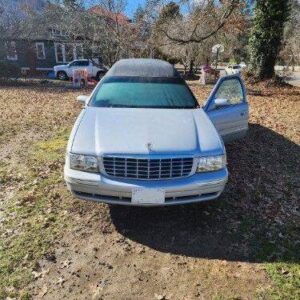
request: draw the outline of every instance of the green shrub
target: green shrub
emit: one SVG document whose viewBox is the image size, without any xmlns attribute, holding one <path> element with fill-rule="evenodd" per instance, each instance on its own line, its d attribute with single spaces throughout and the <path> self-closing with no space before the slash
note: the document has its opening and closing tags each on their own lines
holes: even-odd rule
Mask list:
<svg viewBox="0 0 300 300">
<path fill-rule="evenodd" d="M 18 78 L 21 74 L 21 69 L 16 65 L 12 63 L 4 61 L 0 61 L 0 78 L 9 78 L 13 77 L 14 78 Z"/>
</svg>

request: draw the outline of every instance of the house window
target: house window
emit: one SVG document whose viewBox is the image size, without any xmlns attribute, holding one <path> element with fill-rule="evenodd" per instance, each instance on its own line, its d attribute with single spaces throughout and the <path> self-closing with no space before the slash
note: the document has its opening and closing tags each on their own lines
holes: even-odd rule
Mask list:
<svg viewBox="0 0 300 300">
<path fill-rule="evenodd" d="M 74 54 L 74 46 L 71 44 L 65 44 L 65 56 L 66 62 L 69 62 L 75 59 Z"/>
<path fill-rule="evenodd" d="M 50 28 L 49 31 L 52 37 L 62 37 L 67 36 L 67 32 L 63 30 L 52 28 Z"/>
<path fill-rule="evenodd" d="M 58 43 L 56 44 L 55 45 L 55 52 L 56 62 L 58 63 L 65 62 L 65 48 L 63 44 Z"/>
<path fill-rule="evenodd" d="M 15 41 L 11 41 L 6 43 L 7 59 L 10 60 L 18 60 L 18 58 L 16 46 L 16 42 Z"/>
<path fill-rule="evenodd" d="M 77 59 L 81 59 L 85 58 L 83 56 L 83 48 L 82 44 L 77 44 L 75 45 L 74 46 L 74 58 Z"/>
<path fill-rule="evenodd" d="M 83 59 L 83 48 L 81 44 L 66 44 L 56 43 L 55 46 L 55 50 L 56 62 L 59 63 L 64 63 L 72 61 L 76 59 Z"/>
<path fill-rule="evenodd" d="M 43 42 L 40 42 L 36 43 L 36 51 L 37 59 L 43 59 L 47 58 L 45 56 L 45 49 L 44 44 Z"/>
</svg>

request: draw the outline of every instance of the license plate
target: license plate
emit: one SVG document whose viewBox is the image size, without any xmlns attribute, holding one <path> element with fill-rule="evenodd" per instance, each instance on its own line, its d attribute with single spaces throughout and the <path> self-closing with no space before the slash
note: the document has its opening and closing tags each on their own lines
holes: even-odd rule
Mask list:
<svg viewBox="0 0 300 300">
<path fill-rule="evenodd" d="M 134 189 L 132 192 L 132 203 L 137 204 L 163 204 L 165 201 L 165 191 L 161 189 L 151 189 L 137 188 L 139 189 Z"/>
</svg>

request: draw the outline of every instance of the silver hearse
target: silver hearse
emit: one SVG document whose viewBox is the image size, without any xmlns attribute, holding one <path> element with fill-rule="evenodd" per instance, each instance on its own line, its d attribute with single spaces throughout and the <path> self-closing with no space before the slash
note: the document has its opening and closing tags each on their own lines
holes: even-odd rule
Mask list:
<svg viewBox="0 0 300 300">
<path fill-rule="evenodd" d="M 116 63 L 98 84 L 90 96 L 79 96 L 78 100 L 85 104 L 73 128 L 68 143 L 64 175 L 68 188 L 78 198 L 114 204 L 149 206 L 184 204 L 215 199 L 222 193 L 228 178 L 226 163 L 226 153 L 223 141 L 228 142 L 244 136 L 248 128 L 248 106 L 244 84 L 237 74 L 219 79 L 204 106 L 200 107 L 194 95 L 174 67 L 165 61 L 150 59 L 125 59 Z"/>
</svg>

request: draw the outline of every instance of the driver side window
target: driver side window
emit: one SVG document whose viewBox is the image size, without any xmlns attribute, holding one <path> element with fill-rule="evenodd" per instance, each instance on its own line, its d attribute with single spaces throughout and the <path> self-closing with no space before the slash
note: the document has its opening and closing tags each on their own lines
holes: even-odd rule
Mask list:
<svg viewBox="0 0 300 300">
<path fill-rule="evenodd" d="M 223 81 L 219 87 L 214 97 L 216 99 L 226 99 L 227 101 L 227 105 L 233 105 L 241 103 L 244 101 L 244 98 L 242 86 L 239 80 L 234 78 L 232 79 L 228 79 Z"/>
<path fill-rule="evenodd" d="M 71 63 L 70 64 L 69 66 L 71 67 L 74 67 L 78 65 L 78 62 L 76 61 Z"/>
</svg>

